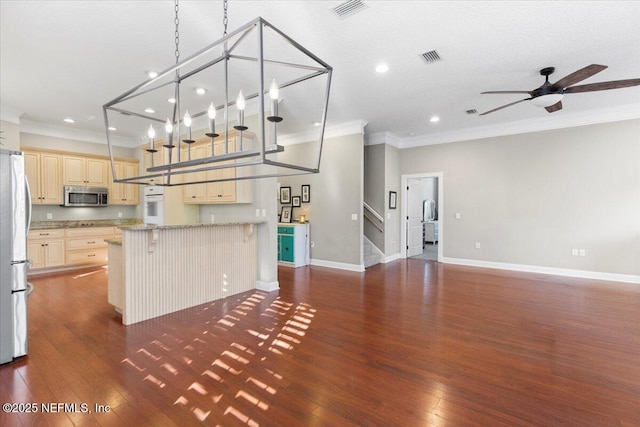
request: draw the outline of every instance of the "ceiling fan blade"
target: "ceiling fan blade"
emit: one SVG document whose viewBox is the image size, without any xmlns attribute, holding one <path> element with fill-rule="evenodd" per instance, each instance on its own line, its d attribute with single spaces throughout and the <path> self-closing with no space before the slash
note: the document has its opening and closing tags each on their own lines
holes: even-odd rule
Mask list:
<svg viewBox="0 0 640 427">
<path fill-rule="evenodd" d="M 614 89 L 636 86 L 640 85 L 640 79 L 630 79 L 626 80 L 611 81 L 589 84 L 575 86 L 569 87 L 565 89 L 564 93 L 575 93 L 596 91 Z"/>
<path fill-rule="evenodd" d="M 485 112 L 478 115 L 480 115 L 480 116 L 488 114 L 496 111 L 519 103 L 525 101 L 532 99 L 533 98 L 526 98 L 501 106 L 496 108 Z"/>
<path fill-rule="evenodd" d="M 551 86 L 552 89 L 563 89 L 590 77 L 602 71 L 608 67 L 604 65 L 592 64 L 566 76 L 553 84 Z"/>
<path fill-rule="evenodd" d="M 484 92 L 481 92 L 481 94 L 531 94 L 531 92 L 529 91 L 488 91 Z"/>
<path fill-rule="evenodd" d="M 562 109 L 562 103 L 563 102 L 559 101 L 558 102 L 550 106 L 544 108 L 550 113 L 552 113 L 554 112 Z"/>
</svg>

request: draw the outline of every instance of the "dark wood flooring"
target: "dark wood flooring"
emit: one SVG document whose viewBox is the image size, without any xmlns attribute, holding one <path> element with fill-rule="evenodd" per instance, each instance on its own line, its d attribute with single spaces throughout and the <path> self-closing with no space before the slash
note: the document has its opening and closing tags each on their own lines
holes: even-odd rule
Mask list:
<svg viewBox="0 0 640 427">
<path fill-rule="evenodd" d="M 29 355 L 18 362 L 0 366 L 0 403 L 15 403 L 11 409 L 37 409 L 38 413 L 0 414 L 0 426 L 187 426 L 191 425 L 306 426 L 640 426 L 640 287 L 635 285 L 446 265 L 409 259 L 371 267 L 365 274 L 314 267 L 280 270 L 280 292 L 250 292 L 127 327 L 106 301 L 107 271 L 100 268 L 31 279 L 37 288 L 29 301 Z M 108 405 L 109 412 L 98 412 L 95 405 Z"/>
</svg>

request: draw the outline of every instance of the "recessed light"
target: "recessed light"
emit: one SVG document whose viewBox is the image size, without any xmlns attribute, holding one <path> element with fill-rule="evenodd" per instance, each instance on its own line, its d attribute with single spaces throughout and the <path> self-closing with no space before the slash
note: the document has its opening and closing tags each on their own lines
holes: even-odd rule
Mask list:
<svg viewBox="0 0 640 427">
<path fill-rule="evenodd" d="M 155 110 L 151 108 L 146 108 L 144 111 L 147 113 L 155 113 Z"/>
<path fill-rule="evenodd" d="M 410 132 L 406 134 L 409 136 L 415 136 L 415 133 L 414 132 Z"/>
<path fill-rule="evenodd" d="M 174 98 L 169 98 L 166 100 L 170 103 L 174 104 L 176 103 L 176 99 Z"/>
<path fill-rule="evenodd" d="M 196 88 L 196 92 L 197 94 L 202 95 L 206 93 L 207 91 L 207 89 L 201 87 L 197 87 L 199 88 Z"/>
<path fill-rule="evenodd" d="M 114 127 L 108 127 L 108 130 L 112 131 L 116 131 L 118 129 Z"/>
<path fill-rule="evenodd" d="M 322 123 L 318 121 L 314 121 L 313 123 L 312 121 L 313 126 L 320 126 L 321 124 Z"/>
<path fill-rule="evenodd" d="M 65 118 L 64 121 L 68 123 L 75 123 L 75 120 L 71 118 Z"/>
<path fill-rule="evenodd" d="M 150 78 L 154 78 L 158 76 L 158 72 L 154 71 L 148 71 L 147 74 L 149 77 Z"/>
<path fill-rule="evenodd" d="M 440 118 L 437 116 L 433 116 L 430 118 L 430 122 L 434 123 L 439 122 Z"/>
<path fill-rule="evenodd" d="M 381 63 L 376 66 L 375 71 L 379 73 L 383 73 L 388 71 L 389 70 L 389 66 L 388 65 L 384 63 Z"/>
</svg>

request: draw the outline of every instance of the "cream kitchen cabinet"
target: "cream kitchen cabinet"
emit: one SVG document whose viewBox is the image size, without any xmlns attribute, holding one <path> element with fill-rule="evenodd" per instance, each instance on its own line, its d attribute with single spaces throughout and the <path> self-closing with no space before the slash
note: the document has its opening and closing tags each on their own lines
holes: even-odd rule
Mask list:
<svg viewBox="0 0 640 427">
<path fill-rule="evenodd" d="M 58 154 L 24 150 L 25 164 L 25 170 L 31 191 L 31 200 L 33 204 L 40 204 L 59 205 L 63 203 L 62 186 L 62 156 Z"/>
<path fill-rule="evenodd" d="M 63 185 L 85 186 L 100 187 L 108 187 L 108 173 L 109 161 L 103 159 L 97 158 L 74 156 L 63 156 Z"/>
<path fill-rule="evenodd" d="M 103 239 L 114 238 L 114 227 L 88 227 L 86 228 L 70 228 L 65 230 L 65 247 L 66 251 L 65 260 L 66 265 L 105 263 L 107 262 L 107 244 Z"/>
<path fill-rule="evenodd" d="M 64 229 L 43 229 L 39 230 L 31 230 L 28 235 L 27 246 L 27 256 L 31 263 L 30 269 L 34 269 L 61 266 L 65 264 L 65 250 Z"/>
<path fill-rule="evenodd" d="M 139 187 L 137 184 L 117 183 L 113 182 L 113 174 L 110 167 L 108 170 L 109 178 L 109 205 L 137 205 L 139 202 Z M 116 171 L 116 175 L 119 179 L 124 178 L 132 178 L 140 175 L 138 169 L 138 162 L 118 161 L 114 161 L 114 167 Z"/>
</svg>

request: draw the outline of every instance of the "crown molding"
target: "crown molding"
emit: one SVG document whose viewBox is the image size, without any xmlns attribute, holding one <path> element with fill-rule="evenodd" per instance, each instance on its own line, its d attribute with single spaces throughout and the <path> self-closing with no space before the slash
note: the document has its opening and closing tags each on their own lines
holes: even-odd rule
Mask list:
<svg viewBox="0 0 640 427">
<path fill-rule="evenodd" d="M 20 132 L 72 140 L 96 143 L 107 145 L 106 134 L 77 129 L 71 129 L 67 127 L 26 120 L 22 120 L 20 127 Z M 139 145 L 137 139 L 116 136 L 112 136 L 111 141 L 113 145 L 129 148 L 134 148 Z"/>
<path fill-rule="evenodd" d="M 20 117 L 23 113 L 23 112 L 13 109 L 3 105 L 0 105 L 0 120 L 16 124 L 20 124 Z"/>
<path fill-rule="evenodd" d="M 346 122 L 325 127 L 324 139 L 332 138 L 356 134 L 365 134 L 364 129 L 368 122 L 364 120 L 353 120 L 355 121 Z M 298 144 L 317 140 L 319 132 L 316 130 L 314 131 L 303 132 L 279 136 L 278 139 L 278 144 L 284 146 Z"/>
<path fill-rule="evenodd" d="M 570 113 L 559 116 L 550 116 L 534 119 L 516 121 L 493 125 L 464 129 L 425 136 L 419 136 L 400 139 L 400 148 L 409 148 L 478 139 L 535 132 L 603 123 L 627 120 L 640 118 L 640 104 L 629 104 L 620 106 L 600 109 L 577 113 Z"/>
<path fill-rule="evenodd" d="M 394 134 L 389 132 L 379 132 L 368 135 L 365 139 L 365 146 L 369 146 L 382 144 L 386 144 L 392 146 L 396 148 L 401 148 L 402 139 L 398 137 Z"/>
</svg>

